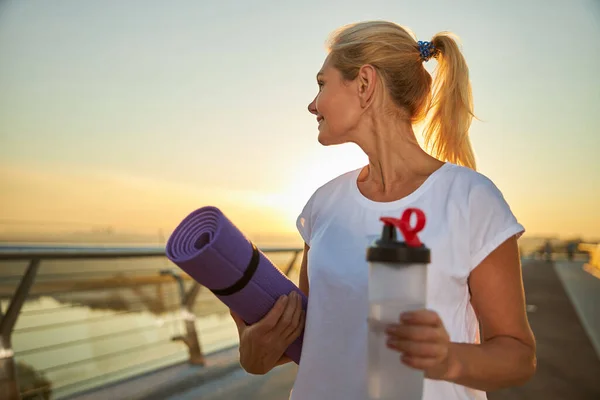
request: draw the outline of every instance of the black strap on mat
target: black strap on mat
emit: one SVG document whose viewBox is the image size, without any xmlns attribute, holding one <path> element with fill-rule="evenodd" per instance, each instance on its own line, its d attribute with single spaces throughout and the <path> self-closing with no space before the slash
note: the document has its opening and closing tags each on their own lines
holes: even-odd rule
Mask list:
<svg viewBox="0 0 600 400">
<path fill-rule="evenodd" d="M 220 289 L 210 289 L 214 294 L 220 296 L 228 296 L 233 294 L 241 290 L 249 283 L 253 276 L 259 264 L 260 256 L 258 248 L 252 242 L 253 253 L 250 261 L 242 277 L 236 282 L 232 285 L 226 288 Z"/>
</svg>

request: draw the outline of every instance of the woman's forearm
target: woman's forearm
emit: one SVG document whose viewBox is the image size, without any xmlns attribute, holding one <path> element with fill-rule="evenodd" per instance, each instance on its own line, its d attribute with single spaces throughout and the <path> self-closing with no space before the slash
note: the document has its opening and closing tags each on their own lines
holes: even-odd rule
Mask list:
<svg viewBox="0 0 600 400">
<path fill-rule="evenodd" d="M 451 343 L 449 351 L 449 370 L 447 380 L 461 385 L 484 391 L 492 391 L 511 386 L 517 386 L 523 384 L 532 377 L 536 369 L 536 362 L 535 349 L 515 338 L 509 337 L 497 337 L 480 344 Z"/>
</svg>

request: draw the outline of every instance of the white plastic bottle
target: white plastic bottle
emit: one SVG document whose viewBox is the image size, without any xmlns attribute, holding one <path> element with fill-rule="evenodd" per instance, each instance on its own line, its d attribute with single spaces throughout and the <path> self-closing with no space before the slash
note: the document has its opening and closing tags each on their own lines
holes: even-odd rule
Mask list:
<svg viewBox="0 0 600 400">
<path fill-rule="evenodd" d="M 400 361 L 401 353 L 386 347 L 387 337 L 385 326 L 391 323 L 398 323 L 402 312 L 426 308 L 427 282 L 427 267 L 430 262 L 430 250 L 421 243 L 417 234 L 425 226 L 425 216 L 422 210 L 411 208 L 405 211 L 401 219 L 381 218 L 384 223 L 382 235 L 367 251 L 367 260 L 369 264 L 369 300 L 370 306 L 368 348 L 369 361 L 368 368 L 369 400 L 421 400 L 423 394 L 424 372 L 407 366 Z M 402 232 L 405 241 L 398 241 L 396 237 L 396 227 Z M 412 214 L 416 214 L 417 223 L 414 227 L 409 226 Z"/>
</svg>

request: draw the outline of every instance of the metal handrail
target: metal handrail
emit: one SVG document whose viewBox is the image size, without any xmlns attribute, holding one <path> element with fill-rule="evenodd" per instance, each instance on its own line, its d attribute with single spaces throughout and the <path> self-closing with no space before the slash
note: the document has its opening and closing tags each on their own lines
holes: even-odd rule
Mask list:
<svg viewBox="0 0 600 400">
<path fill-rule="evenodd" d="M 49 260 L 84 259 L 108 259 L 158 257 L 166 257 L 165 248 L 161 247 L 141 247 L 137 248 L 101 247 L 57 247 L 35 246 L 0 246 L 0 261 L 26 261 L 34 259 Z M 289 247 L 285 248 L 273 247 L 259 248 L 263 253 L 290 253 L 301 252 L 302 248 Z"/>
<path fill-rule="evenodd" d="M 120 247 L 46 246 L 0 246 L 0 261 L 29 261 L 29 265 L 25 270 L 17 289 L 12 297 L 6 314 L 0 307 L 0 391 L 7 400 L 17 400 L 22 397 L 18 387 L 14 354 L 11 343 L 11 337 L 23 304 L 28 296 L 39 269 L 41 262 L 46 260 L 101 259 L 145 258 L 157 258 L 166 256 L 165 247 Z M 156 271 L 157 275 L 136 277 L 136 282 L 156 283 L 170 281 L 179 285 L 180 309 L 184 315 L 192 316 L 191 309 L 200 288 L 199 284 L 192 280 L 187 274 L 181 273 L 176 269 Z M 171 340 L 179 340 L 186 344 L 188 348 L 190 363 L 204 365 L 204 356 L 197 336 L 194 318 L 184 318 L 186 332 L 185 336 L 175 337 Z M 264 253 L 292 253 L 291 260 L 283 272 L 288 276 L 303 249 L 294 247 L 270 247 L 259 249 Z M 83 287 L 92 290 L 106 290 L 97 284 L 109 282 L 96 279 L 93 285 L 83 285 Z M 118 278 L 116 282 L 113 278 L 110 288 L 114 288 L 115 284 L 125 287 L 129 284 L 128 279 Z M 183 284 L 183 280 L 192 281 L 192 286 L 186 293 Z M 70 285 L 70 289 L 82 289 L 82 287 Z"/>
</svg>

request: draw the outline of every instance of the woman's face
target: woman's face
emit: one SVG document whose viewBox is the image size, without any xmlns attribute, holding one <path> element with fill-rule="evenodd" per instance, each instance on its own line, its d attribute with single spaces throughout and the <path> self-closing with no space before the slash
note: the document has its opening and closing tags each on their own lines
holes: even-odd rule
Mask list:
<svg viewBox="0 0 600 400">
<path fill-rule="evenodd" d="M 329 57 L 317 75 L 317 82 L 319 87 L 319 91 L 315 98 L 308 106 L 308 110 L 317 117 L 318 127 L 319 132 L 318 141 L 324 145 L 332 145 L 345 143 L 350 141 L 353 129 L 357 126 L 362 112 L 356 82 L 344 80 L 340 72 L 330 64 Z"/>
</svg>

